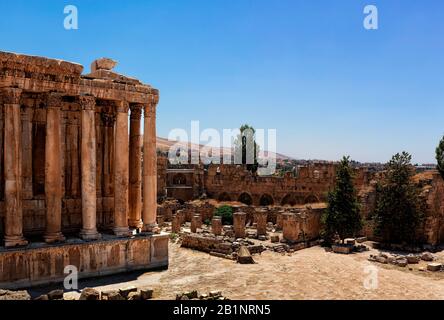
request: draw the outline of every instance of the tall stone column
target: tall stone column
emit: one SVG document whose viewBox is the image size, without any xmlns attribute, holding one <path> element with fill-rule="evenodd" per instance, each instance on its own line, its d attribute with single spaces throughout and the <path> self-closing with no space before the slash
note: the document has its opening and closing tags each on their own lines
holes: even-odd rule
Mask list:
<svg viewBox="0 0 444 320">
<path fill-rule="evenodd" d="M 144 115 L 143 165 L 143 230 L 147 232 L 153 232 L 155 233 L 159 231 L 156 220 L 157 210 L 157 168 L 156 127 L 156 107 L 159 99 L 155 96 L 152 96 L 152 100 L 145 106 Z"/>
<path fill-rule="evenodd" d="M 116 110 L 117 111 L 115 129 L 114 177 L 114 226 L 113 231 L 118 236 L 129 236 L 128 215 L 128 196 L 129 174 L 129 146 L 128 123 L 128 117 L 129 103 L 121 101 L 117 103 Z"/>
<path fill-rule="evenodd" d="M 46 205 L 46 231 L 44 236 L 46 243 L 51 243 L 66 240 L 61 232 L 62 222 L 61 213 L 62 215 L 62 170 L 61 127 L 61 121 L 62 95 L 57 93 L 50 93 L 47 100 L 46 119 L 46 133 L 45 156 L 45 183 Z"/>
<path fill-rule="evenodd" d="M 92 96 L 80 96 L 79 100 L 81 107 L 81 165 L 82 219 L 82 229 L 80 233 L 80 237 L 85 240 L 95 240 L 101 238 L 101 236 L 97 230 L 97 212 L 96 208 L 97 204 L 96 177 L 96 139 L 95 116 L 95 98 Z"/>
<path fill-rule="evenodd" d="M 142 105 L 136 105 L 131 107 L 130 124 L 130 132 L 129 177 L 130 181 L 129 190 L 129 227 L 139 229 L 143 228 L 142 215 L 142 148 L 141 120 L 142 110 Z"/>
<path fill-rule="evenodd" d="M 256 215 L 256 220 L 257 236 L 267 235 L 267 225 L 268 211 L 264 210 L 260 210 L 255 213 Z"/>
<path fill-rule="evenodd" d="M 5 128 L 4 143 L 4 156 L 5 194 L 5 206 L 6 210 L 5 221 L 5 247 L 11 247 L 27 245 L 28 243 L 23 236 L 23 221 L 22 198 L 21 167 L 21 130 L 20 105 L 21 89 L 8 88 L 3 90 L 4 99 L 5 117 L 4 124 Z"/>
<path fill-rule="evenodd" d="M 245 228 L 246 224 L 246 217 L 247 217 L 246 213 L 242 212 L 236 212 L 234 213 L 233 214 L 233 226 L 236 238 L 245 238 L 246 236 L 246 232 Z"/>
</svg>

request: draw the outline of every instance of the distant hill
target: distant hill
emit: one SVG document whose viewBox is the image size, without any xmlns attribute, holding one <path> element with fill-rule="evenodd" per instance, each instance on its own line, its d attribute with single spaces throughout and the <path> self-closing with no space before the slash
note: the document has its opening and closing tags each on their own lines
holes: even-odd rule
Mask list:
<svg viewBox="0 0 444 320">
<path fill-rule="evenodd" d="M 167 139 L 159 137 L 157 137 L 157 149 L 161 150 L 163 152 L 168 152 L 171 146 L 172 146 L 177 143 L 178 143 L 185 148 L 188 145 L 189 148 L 195 145 L 195 144 L 188 143 L 184 142 L 170 141 Z M 294 160 L 294 159 L 285 155 L 277 153 L 270 153 L 270 155 L 276 155 L 277 162 L 281 161 L 288 160 Z M 221 156 L 224 150 L 228 151 L 228 148 L 220 148 L 220 152 Z M 268 151 L 264 151 L 265 155 L 268 156 Z M 200 149 L 201 148 L 205 147 L 202 145 L 200 145 Z M 212 148 L 213 150 L 218 148 Z"/>
</svg>

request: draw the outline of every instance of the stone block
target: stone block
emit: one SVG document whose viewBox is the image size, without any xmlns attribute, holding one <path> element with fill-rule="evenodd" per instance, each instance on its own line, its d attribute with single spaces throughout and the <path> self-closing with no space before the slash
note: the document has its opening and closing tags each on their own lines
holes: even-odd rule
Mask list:
<svg viewBox="0 0 444 320">
<path fill-rule="evenodd" d="M 429 271 L 436 272 L 441 270 L 442 268 L 442 264 L 440 263 L 429 263 L 427 266 L 427 270 Z"/>
<path fill-rule="evenodd" d="M 351 253 L 353 248 L 352 246 L 344 245 L 333 245 L 332 248 L 333 252 L 336 253 L 345 254 L 349 254 Z"/>
</svg>

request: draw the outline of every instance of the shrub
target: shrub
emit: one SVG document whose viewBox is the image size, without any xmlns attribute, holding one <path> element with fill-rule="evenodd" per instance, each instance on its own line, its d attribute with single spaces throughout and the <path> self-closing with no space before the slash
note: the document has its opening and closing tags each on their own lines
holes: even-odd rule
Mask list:
<svg viewBox="0 0 444 320">
<path fill-rule="evenodd" d="M 233 209 L 232 207 L 227 205 L 224 205 L 216 209 L 215 214 L 215 216 L 220 216 L 222 219 L 222 223 L 225 225 L 232 225 L 233 223 Z"/>
</svg>

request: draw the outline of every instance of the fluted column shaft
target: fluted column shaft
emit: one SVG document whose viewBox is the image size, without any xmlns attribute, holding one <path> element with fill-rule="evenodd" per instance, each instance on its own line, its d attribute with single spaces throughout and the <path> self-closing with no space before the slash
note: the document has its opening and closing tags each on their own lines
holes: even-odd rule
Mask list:
<svg viewBox="0 0 444 320">
<path fill-rule="evenodd" d="M 20 105 L 21 89 L 3 89 L 4 100 L 5 115 L 4 126 L 5 124 L 4 146 L 5 149 L 4 156 L 5 192 L 5 206 L 6 210 L 5 221 L 5 246 L 8 247 L 27 245 L 27 242 L 23 236 L 23 220 L 22 197 L 21 168 L 21 130 Z"/>
<path fill-rule="evenodd" d="M 96 141 L 95 118 L 95 98 L 91 96 L 80 96 L 79 100 L 81 107 L 81 162 L 82 210 L 82 229 L 80 233 L 80 237 L 85 240 L 95 240 L 101 237 L 97 230 L 97 212 L 96 208 L 97 204 L 96 185 Z"/>
<path fill-rule="evenodd" d="M 143 217 L 144 231 L 149 232 L 158 232 L 157 219 L 157 164 L 156 133 L 156 107 L 159 99 L 153 95 L 151 101 L 145 106 L 144 115 L 143 165 Z"/>
<path fill-rule="evenodd" d="M 143 227 L 142 216 L 142 148 L 141 120 L 142 110 L 142 106 L 136 105 L 131 107 L 130 125 L 129 170 L 129 212 L 129 225 L 130 227 L 139 229 Z"/>
<path fill-rule="evenodd" d="M 62 165 L 61 134 L 61 118 L 62 96 L 56 93 L 52 93 L 48 95 L 46 114 L 46 133 L 45 156 L 45 182 L 46 204 L 46 224 L 45 241 L 49 243 L 66 240 L 61 232 L 62 224 L 61 213 L 62 215 Z"/>
<path fill-rule="evenodd" d="M 118 102 L 116 110 L 117 111 L 115 129 L 115 153 L 114 164 L 115 168 L 114 173 L 114 226 L 113 230 L 116 235 L 121 236 L 125 236 L 129 235 L 128 218 L 128 199 L 129 171 L 129 147 L 128 124 L 128 112 L 129 106 L 127 102 Z"/>
</svg>

